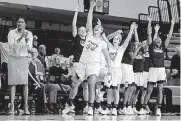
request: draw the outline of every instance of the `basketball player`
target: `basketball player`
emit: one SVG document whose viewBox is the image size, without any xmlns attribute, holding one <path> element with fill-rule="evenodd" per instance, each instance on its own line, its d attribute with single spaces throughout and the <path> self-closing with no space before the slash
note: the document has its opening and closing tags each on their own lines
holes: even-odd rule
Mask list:
<svg viewBox="0 0 181 121">
<path fill-rule="evenodd" d="M 122 45 L 120 47 L 121 40 L 122 42 L 122 38 L 121 33 L 123 32 L 119 30 L 119 31 L 116 32 L 119 34 L 114 34 L 116 35 L 113 37 L 113 44 L 108 41 L 112 39 L 112 38 L 108 37 L 108 40 L 105 35 L 106 34 L 103 34 L 104 39 L 106 42 L 109 48 L 109 52 L 111 60 L 111 66 L 112 70 L 111 74 L 112 78 L 112 83 L 111 87 L 107 90 L 107 107 L 106 112 L 108 112 L 103 114 L 108 114 L 117 115 L 117 109 L 119 101 L 119 85 L 121 84 L 122 76 L 121 63 L 124 52 L 126 49 L 128 45 L 130 40 L 131 40 L 132 35 L 136 25 L 135 23 L 132 23 L 129 33 L 126 39 Z M 112 97 L 113 95 L 113 99 L 114 103 L 113 108 L 111 106 L 112 100 L 111 96 Z M 111 107 L 113 109 L 111 110 Z M 119 33 L 117 32 L 121 32 Z"/>
<path fill-rule="evenodd" d="M 74 50 L 73 63 L 73 67 L 74 69 L 77 65 L 80 59 L 80 57 L 82 53 L 85 42 L 86 36 L 87 35 L 86 28 L 83 26 L 81 26 L 78 30 L 77 32 L 77 25 L 76 27 L 77 22 L 77 18 L 79 10 L 80 10 L 80 6 L 77 6 L 75 12 L 72 24 L 72 34 L 74 38 Z M 77 74 L 74 72 L 73 71 L 74 76 L 72 78 L 73 80 L 71 92 L 70 92 L 68 101 L 69 103 L 67 104 L 72 105 L 73 105 L 73 100 L 77 94 L 78 89 L 79 85 L 78 79 L 77 78 Z M 85 107 L 83 111 L 85 113 L 87 113 L 88 107 L 87 105 L 88 101 L 88 86 L 87 82 L 83 82 L 82 84 L 83 88 L 83 96 L 85 104 Z M 73 109 L 75 108 L 64 108 L 68 110 L 63 110 L 63 113 L 76 112 Z"/>
<path fill-rule="evenodd" d="M 88 14 L 86 28 L 88 33 L 86 39 L 82 54 L 81 55 L 78 65 L 75 67 L 75 71 L 79 77 L 77 81 L 76 80 L 76 85 L 78 85 L 79 86 L 82 82 L 83 80 L 87 79 L 88 83 L 89 95 L 89 102 L 88 113 L 89 115 L 93 115 L 93 109 L 95 97 L 95 86 L 97 79 L 97 75 L 98 77 L 100 69 L 100 65 L 101 51 L 104 55 L 108 66 L 108 71 L 109 73 L 111 69 L 110 66 L 110 61 L 107 47 L 106 43 L 102 40 L 102 37 L 103 27 L 99 25 L 96 25 L 93 30 L 92 28 L 93 10 L 95 6 L 96 5 L 94 1 L 91 1 L 90 4 L 90 8 Z M 68 104 L 63 112 L 65 113 L 74 107 L 72 104 L 74 98 L 75 98 L 75 94 L 71 99 L 69 95 L 69 97 Z"/>
<path fill-rule="evenodd" d="M 148 17 L 148 41 L 149 47 L 150 61 L 150 65 L 148 78 L 149 78 L 148 82 L 147 93 L 145 97 L 144 103 L 144 107 L 146 107 L 151 95 L 154 86 L 157 82 L 158 93 L 158 97 L 156 109 L 156 115 L 161 116 L 161 110 L 160 110 L 162 102 L 163 96 L 163 85 L 166 80 L 166 76 L 164 64 L 164 56 L 165 50 L 168 46 L 170 39 L 171 39 L 174 27 L 175 21 L 176 20 L 172 19 L 171 24 L 170 30 L 167 36 L 167 38 L 164 42 L 158 35 L 156 39 L 152 41 L 151 34 L 151 21 L 152 21 L 151 17 Z"/>
</svg>

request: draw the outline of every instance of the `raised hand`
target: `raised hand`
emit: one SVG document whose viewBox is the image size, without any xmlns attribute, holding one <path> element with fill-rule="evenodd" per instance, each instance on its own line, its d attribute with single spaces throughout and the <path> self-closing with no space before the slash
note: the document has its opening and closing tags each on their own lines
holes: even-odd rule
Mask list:
<svg viewBox="0 0 181 121">
<path fill-rule="evenodd" d="M 101 22 L 99 18 L 98 17 L 97 25 L 100 25 L 101 27 Z"/>
<path fill-rule="evenodd" d="M 116 31 L 121 34 L 122 33 L 124 32 L 121 30 Z"/>
<path fill-rule="evenodd" d="M 154 28 L 156 32 L 158 32 L 160 28 L 159 24 L 156 24 Z"/>
<path fill-rule="evenodd" d="M 93 0 L 91 0 L 90 3 L 90 7 L 94 8 L 96 6 L 96 2 Z"/>
<path fill-rule="evenodd" d="M 133 29 L 136 27 L 136 22 L 134 22 L 132 23 L 130 28 Z"/>
<path fill-rule="evenodd" d="M 147 21 L 151 23 L 152 21 L 152 17 L 150 16 L 149 15 L 147 19 L 149 20 Z"/>
<path fill-rule="evenodd" d="M 75 11 L 78 12 L 80 11 L 80 5 L 77 5 Z"/>
<path fill-rule="evenodd" d="M 138 26 L 139 25 L 135 23 L 135 27 L 134 30 L 137 30 Z"/>
</svg>

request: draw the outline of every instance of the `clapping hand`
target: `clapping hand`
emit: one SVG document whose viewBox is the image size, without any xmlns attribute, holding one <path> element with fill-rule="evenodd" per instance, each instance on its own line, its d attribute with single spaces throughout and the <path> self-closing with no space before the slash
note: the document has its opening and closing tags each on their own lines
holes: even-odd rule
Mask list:
<svg viewBox="0 0 181 121">
<path fill-rule="evenodd" d="M 23 32 L 22 37 L 23 39 L 24 37 L 27 44 L 28 42 L 28 37 L 27 39 L 28 35 L 28 32 L 26 31 L 27 32 Z"/>
<path fill-rule="evenodd" d="M 26 32 L 25 30 L 22 35 L 22 37 L 27 38 L 28 34 L 27 30 Z"/>
</svg>

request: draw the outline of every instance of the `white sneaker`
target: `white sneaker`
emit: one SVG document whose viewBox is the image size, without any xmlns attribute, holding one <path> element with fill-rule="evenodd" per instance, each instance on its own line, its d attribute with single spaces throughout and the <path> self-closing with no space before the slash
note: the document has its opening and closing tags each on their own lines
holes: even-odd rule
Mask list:
<svg viewBox="0 0 181 121">
<path fill-rule="evenodd" d="M 122 110 L 123 115 L 131 115 L 131 113 L 127 111 L 127 108 L 125 106 Z"/>
<path fill-rule="evenodd" d="M 93 115 L 93 107 L 88 107 L 88 111 L 87 114 L 89 115 Z"/>
<path fill-rule="evenodd" d="M 124 114 L 121 108 L 120 108 L 118 112 L 119 115 L 123 115 Z"/>
<path fill-rule="evenodd" d="M 138 112 L 134 106 L 133 109 L 133 113 L 135 114 L 139 114 L 139 110 Z"/>
<path fill-rule="evenodd" d="M 157 108 L 156 113 L 157 116 L 161 116 L 161 112 L 160 108 Z"/>
<path fill-rule="evenodd" d="M 75 110 L 74 109 L 70 109 L 69 113 L 75 113 Z"/>
<path fill-rule="evenodd" d="M 102 110 L 100 113 L 103 115 L 111 115 L 112 113 L 112 111 L 110 109 L 106 108 L 106 110 Z"/>
<path fill-rule="evenodd" d="M 94 114 L 102 114 L 100 113 L 104 110 L 100 107 L 98 109 L 96 108 L 95 107 Z"/>
<path fill-rule="evenodd" d="M 100 113 L 100 114 L 105 115 L 107 115 L 107 111 L 106 110 L 102 110 Z"/>
<path fill-rule="evenodd" d="M 146 115 L 146 111 L 142 108 L 141 109 L 139 112 L 140 115 Z"/>
<path fill-rule="evenodd" d="M 146 111 L 145 109 L 146 114 L 151 114 L 152 113 L 149 108 L 150 107 L 146 106 Z"/>
<path fill-rule="evenodd" d="M 86 114 L 87 114 L 88 110 L 88 105 L 85 105 L 87 106 L 83 109 L 83 113 Z"/>
<path fill-rule="evenodd" d="M 118 109 L 114 108 L 112 110 L 112 115 L 118 116 L 117 115 L 117 110 Z"/>
<path fill-rule="evenodd" d="M 127 111 L 131 114 L 129 115 L 133 115 L 133 113 L 134 115 L 133 110 L 131 106 L 128 106 Z"/>
<path fill-rule="evenodd" d="M 68 104 L 66 104 L 65 109 L 61 112 L 64 114 L 66 114 L 72 111 L 73 109 L 74 111 L 75 106 L 71 105 L 73 106 L 68 106 Z"/>
<path fill-rule="evenodd" d="M 108 109 L 106 109 L 107 115 L 111 115 L 112 113 L 111 109 L 106 108 Z"/>
<path fill-rule="evenodd" d="M 103 97 L 105 92 L 101 91 L 99 90 L 101 89 L 96 89 L 96 93 L 97 97 L 101 100 L 99 101 L 103 101 Z"/>
</svg>

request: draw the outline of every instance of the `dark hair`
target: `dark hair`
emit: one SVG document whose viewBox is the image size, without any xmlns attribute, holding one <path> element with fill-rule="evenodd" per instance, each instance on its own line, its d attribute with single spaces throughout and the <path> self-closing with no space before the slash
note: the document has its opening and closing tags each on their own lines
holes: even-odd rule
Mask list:
<svg viewBox="0 0 181 121">
<path fill-rule="evenodd" d="M 25 22 L 26 24 L 27 22 L 27 21 L 25 17 L 21 16 L 17 18 L 17 22 L 19 19 L 23 19 Z"/>
</svg>

